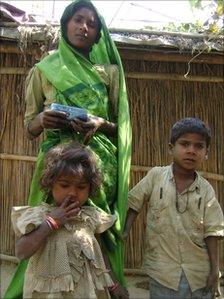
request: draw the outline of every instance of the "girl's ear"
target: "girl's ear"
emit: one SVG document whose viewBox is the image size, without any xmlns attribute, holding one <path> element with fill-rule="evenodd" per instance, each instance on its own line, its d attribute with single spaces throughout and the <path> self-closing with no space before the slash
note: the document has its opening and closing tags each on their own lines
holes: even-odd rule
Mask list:
<svg viewBox="0 0 224 299">
<path fill-rule="evenodd" d="M 171 155 L 173 155 L 173 151 L 174 145 L 170 143 L 169 144 L 168 153 Z"/>
</svg>

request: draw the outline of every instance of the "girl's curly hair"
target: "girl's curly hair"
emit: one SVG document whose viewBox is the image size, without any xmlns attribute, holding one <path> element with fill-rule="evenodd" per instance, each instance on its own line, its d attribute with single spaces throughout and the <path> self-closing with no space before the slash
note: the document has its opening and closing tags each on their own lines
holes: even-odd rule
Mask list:
<svg viewBox="0 0 224 299">
<path fill-rule="evenodd" d="M 90 192 L 89 197 L 94 196 L 99 189 L 102 181 L 102 175 L 99 169 L 98 169 L 96 160 L 92 152 L 84 145 L 79 144 L 75 142 L 69 142 L 54 147 L 46 154 L 44 168 L 40 182 L 40 186 L 41 188 L 47 196 L 50 196 L 53 185 L 60 176 L 75 175 L 83 177 L 90 185 Z"/>
</svg>

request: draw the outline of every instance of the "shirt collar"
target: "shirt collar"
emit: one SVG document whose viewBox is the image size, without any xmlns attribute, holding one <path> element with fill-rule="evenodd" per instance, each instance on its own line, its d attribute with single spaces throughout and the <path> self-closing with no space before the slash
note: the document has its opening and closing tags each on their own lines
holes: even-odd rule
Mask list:
<svg viewBox="0 0 224 299">
<path fill-rule="evenodd" d="M 188 189 L 189 191 L 193 191 L 196 190 L 200 191 L 199 175 L 199 174 L 196 170 L 195 172 L 196 176 L 194 181 Z M 173 168 L 173 163 L 171 164 L 170 165 L 168 169 L 168 174 L 169 180 L 174 182 L 175 183 L 174 179 Z"/>
</svg>

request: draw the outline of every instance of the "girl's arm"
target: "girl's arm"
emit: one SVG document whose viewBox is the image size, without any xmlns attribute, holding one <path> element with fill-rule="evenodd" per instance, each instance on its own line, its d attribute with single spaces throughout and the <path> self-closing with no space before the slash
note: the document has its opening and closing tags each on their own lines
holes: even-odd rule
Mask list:
<svg viewBox="0 0 224 299">
<path fill-rule="evenodd" d="M 112 298 L 119 299 L 117 298 L 127 299 L 129 298 L 129 294 L 127 289 L 121 285 L 117 279 L 116 278 L 111 268 L 110 263 L 108 256 L 105 251 L 101 243 L 100 236 L 98 235 L 96 235 L 96 240 L 97 238 L 99 245 L 100 243 L 101 250 L 106 267 L 109 271 L 110 276 L 114 283 L 114 285 L 113 286 L 109 288 L 109 291 L 112 296 Z"/>
<path fill-rule="evenodd" d="M 133 209 L 129 208 L 127 214 L 126 220 L 123 233 L 123 237 L 125 240 L 128 236 L 130 232 L 132 225 L 136 218 L 138 214 L 138 212 Z"/>
<path fill-rule="evenodd" d="M 37 229 L 27 234 L 22 236 L 16 243 L 16 249 L 15 247 L 16 255 L 19 259 L 26 259 L 32 256 L 46 241 L 47 237 L 51 234 L 52 230 L 48 225 L 46 222 L 42 222 L 38 227 Z"/>
<path fill-rule="evenodd" d="M 212 292 L 213 297 L 218 296 L 220 296 L 219 283 L 219 257 L 218 242 L 218 238 L 215 236 L 208 236 L 205 240 L 209 257 L 210 263 L 210 273 L 207 280 L 206 291 L 207 291 L 211 290 Z"/>
<path fill-rule="evenodd" d="M 73 220 L 78 213 L 80 209 L 78 201 L 74 202 L 70 202 L 70 196 L 67 196 L 59 207 L 53 209 L 49 215 L 57 225 L 56 228 L 53 224 L 53 228 L 48 225 L 46 221 L 44 221 L 33 231 L 29 233 L 24 235 L 17 241 L 16 246 L 16 256 L 20 259 L 26 259 L 32 256 L 40 247 L 44 245 L 47 240 L 47 237 L 52 233 L 53 229 L 58 229 L 65 224 Z"/>
</svg>

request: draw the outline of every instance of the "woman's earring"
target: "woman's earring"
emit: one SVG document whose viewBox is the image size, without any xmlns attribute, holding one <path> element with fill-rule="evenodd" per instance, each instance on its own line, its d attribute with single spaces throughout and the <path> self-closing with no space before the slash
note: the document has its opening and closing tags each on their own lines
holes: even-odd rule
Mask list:
<svg viewBox="0 0 224 299">
<path fill-rule="evenodd" d="M 206 154 L 204 158 L 206 161 L 208 159 L 208 155 Z"/>
</svg>

